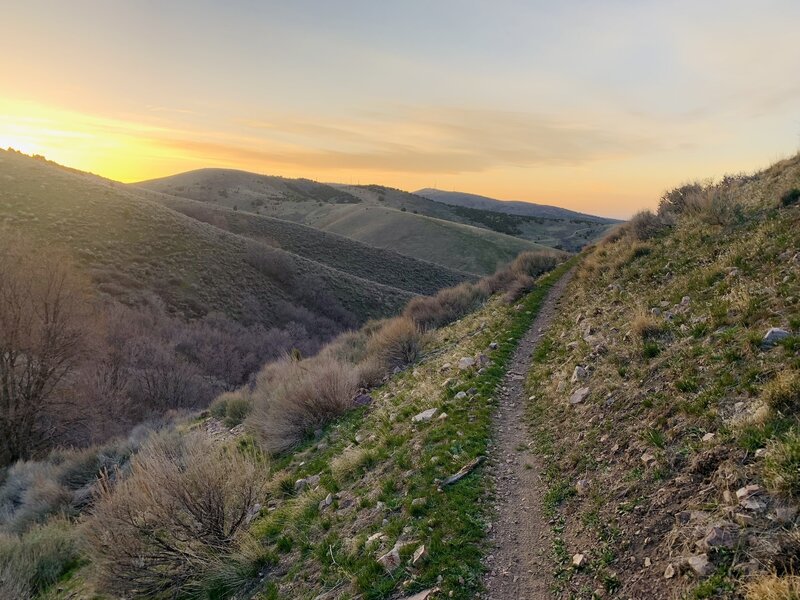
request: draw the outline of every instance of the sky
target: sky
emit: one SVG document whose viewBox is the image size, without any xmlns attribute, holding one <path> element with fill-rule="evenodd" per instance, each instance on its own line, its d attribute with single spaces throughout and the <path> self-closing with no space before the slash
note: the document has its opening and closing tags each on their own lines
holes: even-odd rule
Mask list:
<svg viewBox="0 0 800 600">
<path fill-rule="evenodd" d="M 128 183 L 203 167 L 230 167 L 268 174 L 346 183 L 377 183 L 409 190 L 431 187 L 555 205 L 618 218 L 655 205 L 662 191 L 686 181 L 761 168 L 800 149 L 800 54 L 796 26 L 800 19 L 800 3 L 795 0 L 727 1 L 569 0 L 558 2 L 487 0 L 328 0 L 310 1 L 102 0 L 0 0 L 0 147 L 11 147 Z"/>
</svg>

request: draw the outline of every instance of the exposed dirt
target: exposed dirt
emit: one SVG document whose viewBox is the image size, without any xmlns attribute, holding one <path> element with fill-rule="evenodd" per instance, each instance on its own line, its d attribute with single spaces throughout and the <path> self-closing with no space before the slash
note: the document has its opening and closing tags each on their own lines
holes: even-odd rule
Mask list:
<svg viewBox="0 0 800 600">
<path fill-rule="evenodd" d="M 492 548 L 487 558 L 486 597 L 491 600 L 504 600 L 519 599 L 532 600 L 549 598 L 552 573 L 550 554 L 552 546 L 549 524 L 543 513 L 543 496 L 545 489 L 540 476 L 540 460 L 527 448 L 531 440 L 525 417 L 525 375 L 530 367 L 532 354 L 556 313 L 564 290 L 573 275 L 571 270 L 552 287 L 533 324 L 522 340 L 511 362 L 503 384 L 493 427 L 494 431 L 489 470 L 493 475 L 496 494 L 496 516 L 489 536 Z"/>
</svg>

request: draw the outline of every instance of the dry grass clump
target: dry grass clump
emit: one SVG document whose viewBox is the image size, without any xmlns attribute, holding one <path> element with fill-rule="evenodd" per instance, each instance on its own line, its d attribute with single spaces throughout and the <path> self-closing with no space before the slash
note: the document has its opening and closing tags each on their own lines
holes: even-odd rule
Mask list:
<svg viewBox="0 0 800 600">
<path fill-rule="evenodd" d="M 422 353 L 425 337 L 419 326 L 409 316 L 401 316 L 386 321 L 381 328 L 374 332 L 367 345 L 367 352 L 370 357 L 374 357 L 389 369 L 402 368 L 417 361 Z"/>
<path fill-rule="evenodd" d="M 662 323 L 649 313 L 643 310 L 638 311 L 631 324 L 631 329 L 634 334 L 643 340 L 651 340 L 660 336 L 665 331 Z"/>
<path fill-rule="evenodd" d="M 35 527 L 23 536 L 0 534 L 0 598 L 9 599 L 22 599 L 34 597 L 56 582 L 79 561 L 79 554 L 73 528 L 67 520 L 57 519 L 45 525 Z"/>
<path fill-rule="evenodd" d="M 778 492 L 794 498 L 800 498 L 800 432 L 795 428 L 790 431 L 781 439 L 777 439 L 770 444 L 764 467 L 764 476 L 767 483 L 770 487 Z"/>
<path fill-rule="evenodd" d="M 359 374 L 355 366 L 328 356 L 320 356 L 312 359 L 298 361 L 286 359 L 267 366 L 257 377 L 256 386 L 252 393 L 253 409 L 247 420 L 250 429 L 256 434 L 266 451 L 273 453 L 286 451 L 352 407 L 352 400 L 358 388 Z"/>
<path fill-rule="evenodd" d="M 735 191 L 743 179 L 739 177 L 726 177 L 720 184 L 715 185 L 709 181 L 689 183 L 664 193 L 659 203 L 658 216 L 664 218 L 671 216 L 685 216 L 692 217 L 710 225 L 730 225 L 738 219 L 741 213 L 741 206 L 737 199 Z"/>
<path fill-rule="evenodd" d="M 778 374 L 776 378 L 764 385 L 761 394 L 761 398 L 772 411 L 785 415 L 796 414 L 800 411 L 800 373 L 793 371 L 785 371 Z"/>
<path fill-rule="evenodd" d="M 131 474 L 115 485 L 105 479 L 92 515 L 85 529 L 87 548 L 102 588 L 108 593 L 141 597 L 183 596 L 215 586 L 231 589 L 241 582 L 235 580 L 217 581 L 224 562 L 236 562 L 237 553 L 241 550 L 241 534 L 256 504 L 261 501 L 267 474 L 265 466 L 251 456 L 213 443 L 200 432 L 181 436 L 160 436 L 151 441 L 132 461 Z M 225 576 L 232 577 L 230 569 L 225 569 Z"/>
<path fill-rule="evenodd" d="M 745 591 L 747 600 L 797 600 L 800 596 L 800 576 L 792 575 L 779 576 L 775 575 L 767 575 L 746 584 Z"/>
</svg>

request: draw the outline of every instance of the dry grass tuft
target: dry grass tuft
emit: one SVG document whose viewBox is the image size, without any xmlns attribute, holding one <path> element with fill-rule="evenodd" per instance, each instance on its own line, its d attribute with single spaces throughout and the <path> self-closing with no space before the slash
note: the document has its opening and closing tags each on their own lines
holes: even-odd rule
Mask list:
<svg viewBox="0 0 800 600">
<path fill-rule="evenodd" d="M 258 376 L 256 386 L 252 393 L 253 409 L 247 420 L 250 429 L 256 434 L 265 450 L 272 453 L 285 452 L 352 407 L 352 400 L 358 388 L 359 374 L 354 365 L 337 360 L 330 356 L 321 356 L 313 359 L 299 361 L 285 360 L 267 366 Z"/>
<path fill-rule="evenodd" d="M 763 388 L 761 393 L 761 397 L 767 406 L 775 412 L 786 415 L 797 414 L 800 410 L 800 373 L 793 371 L 782 371 L 777 377 L 766 384 Z"/>
<path fill-rule="evenodd" d="M 769 447 L 769 451 L 764 467 L 764 476 L 769 487 L 778 492 L 794 498 L 800 498 L 800 431 L 793 429 L 781 439 L 774 440 Z"/>
<path fill-rule="evenodd" d="M 800 596 L 800 577 L 793 575 L 780 576 L 772 575 L 767 575 L 745 585 L 745 591 L 747 600 L 797 600 Z"/>
<path fill-rule="evenodd" d="M 649 313 L 643 310 L 639 310 L 631 324 L 631 332 L 643 340 L 650 340 L 659 337 L 664 331 L 663 324 L 657 319 Z"/>
</svg>

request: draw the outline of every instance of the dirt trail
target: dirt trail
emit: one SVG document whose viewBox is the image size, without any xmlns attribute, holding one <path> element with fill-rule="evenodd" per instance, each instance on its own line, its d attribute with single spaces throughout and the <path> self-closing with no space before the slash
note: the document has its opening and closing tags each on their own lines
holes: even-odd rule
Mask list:
<svg viewBox="0 0 800 600">
<path fill-rule="evenodd" d="M 502 386 L 498 409 L 493 422 L 493 444 L 491 448 L 489 472 L 493 473 L 496 495 L 496 516 L 489 536 L 492 546 L 486 561 L 489 570 L 485 578 L 487 593 L 484 597 L 490 600 L 534 600 L 551 598 L 550 586 L 552 577 L 550 527 L 542 509 L 544 486 L 541 479 L 540 461 L 528 448 L 531 439 L 525 419 L 526 397 L 524 387 L 525 378 L 530 366 L 532 353 L 557 312 L 561 297 L 573 273 L 569 271 L 551 288 L 533 324 L 521 341 L 511 361 Z"/>
</svg>

